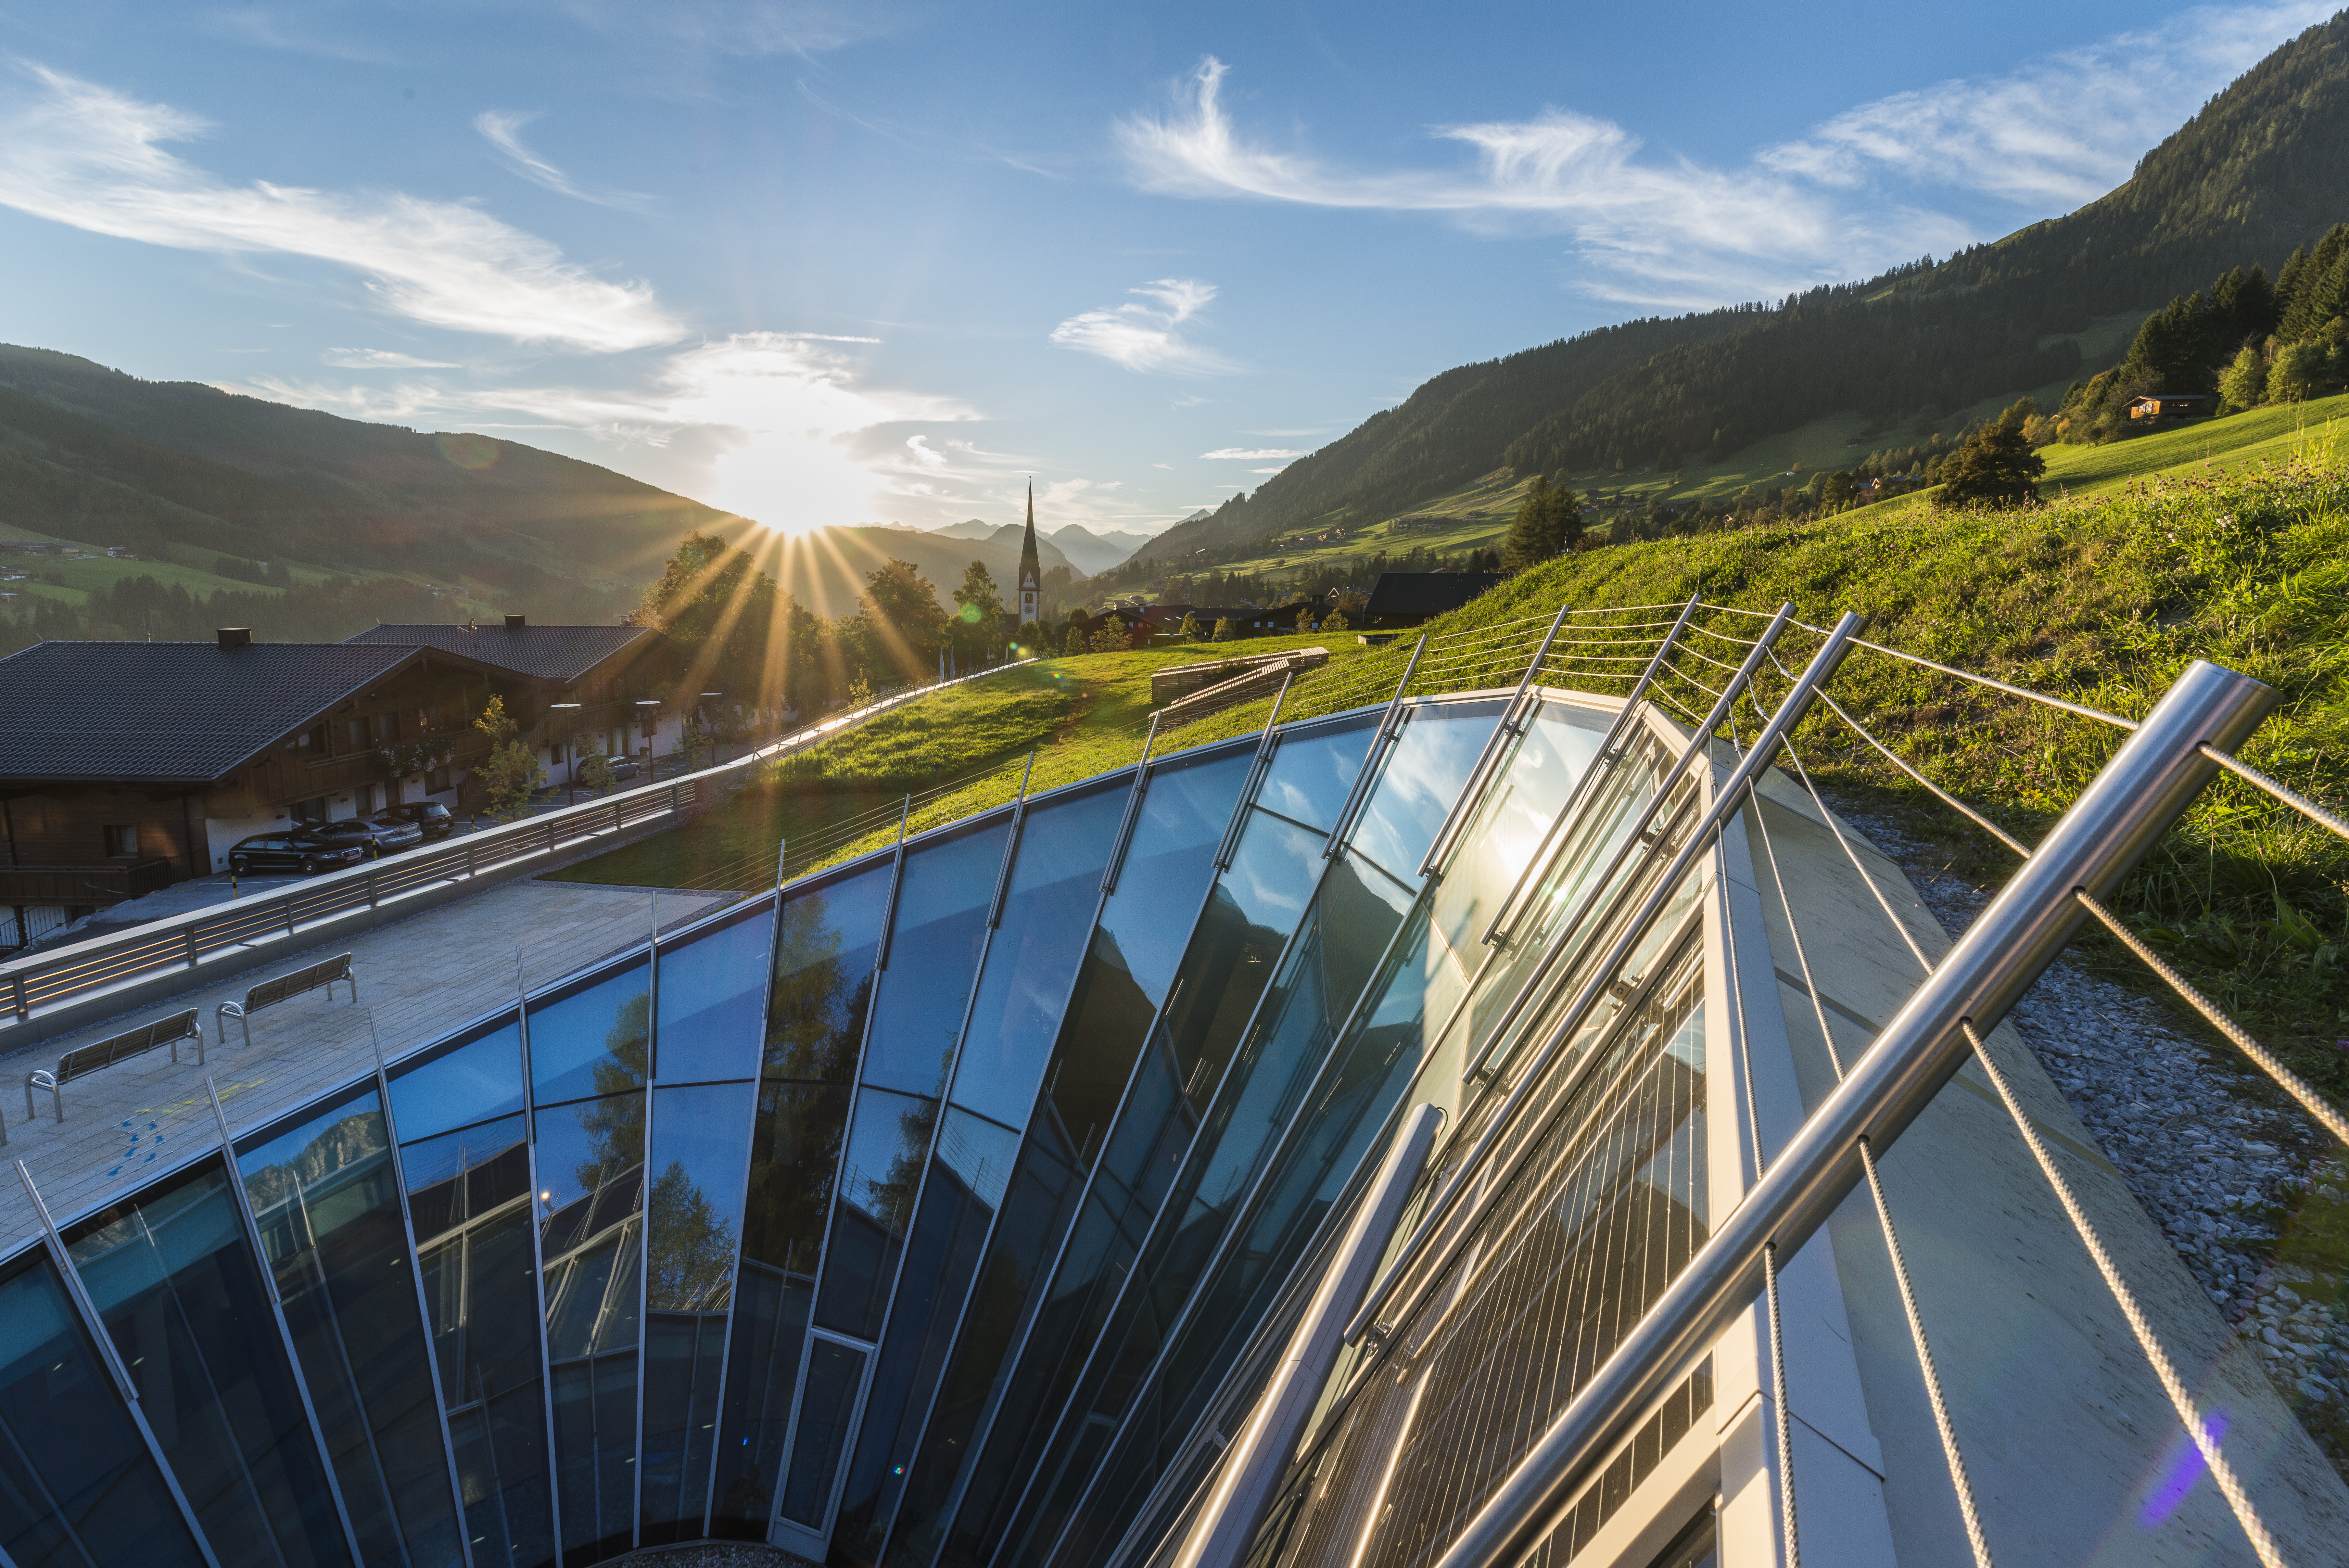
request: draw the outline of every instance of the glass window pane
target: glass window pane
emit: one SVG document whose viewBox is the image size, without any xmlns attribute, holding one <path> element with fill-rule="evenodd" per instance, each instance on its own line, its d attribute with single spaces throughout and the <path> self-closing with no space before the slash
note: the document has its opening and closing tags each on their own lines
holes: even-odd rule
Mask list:
<svg viewBox="0 0 2349 1568">
<path fill-rule="evenodd" d="M 1504 703 L 1495 701 L 1422 706 L 1408 709 L 1401 735 L 1382 761 L 1367 802 L 1348 836 L 1353 850 L 1413 888 L 1419 887 L 1418 867 L 1499 721 Z"/>
<path fill-rule="evenodd" d="M 821 1530 L 854 1408 L 867 1352 L 819 1336 L 812 1345 L 790 1471 L 783 1492 L 782 1515 L 812 1529 Z"/>
<path fill-rule="evenodd" d="M 433 1052 L 427 1059 L 395 1064 L 390 1070 L 392 1120 L 401 1144 L 522 1110 L 523 1101 L 519 1023 L 510 1016 L 450 1048 Z"/>
<path fill-rule="evenodd" d="M 633 1347 L 626 1353 L 571 1361 L 553 1366 L 554 1417 L 566 1568 L 599 1561 L 628 1552 L 633 1544 L 636 1497 L 636 1356 Z"/>
<path fill-rule="evenodd" d="M 766 996 L 765 984 L 772 931 L 772 908 L 769 905 L 660 952 L 655 1063 L 659 1080 L 669 1083 L 748 1078 L 756 1075 Z"/>
<path fill-rule="evenodd" d="M 655 1090 L 647 1215 L 648 1233 L 640 1540 L 648 1545 L 699 1535 L 709 1494 L 719 1411 L 727 1311 L 732 1299 L 754 1112 L 761 1085 L 749 1082 Z"/>
<path fill-rule="evenodd" d="M 912 1214 L 937 1113 L 936 1102 L 869 1088 L 860 1092 L 840 1183 L 840 1200 L 834 1211 L 816 1320 L 823 1325 L 868 1340 L 878 1334 L 905 1233 Z"/>
<path fill-rule="evenodd" d="M 1215 872 L 1208 853 L 1222 837 L 1254 759 L 1240 750 L 1221 758 L 1152 774 L 1131 844 L 1120 867 L 1118 885 L 1103 909 L 1101 923 L 1120 966 L 1154 1008 L 1162 1000 L 1188 934 L 1188 924 Z"/>
<path fill-rule="evenodd" d="M 857 1068 L 892 869 L 885 861 L 834 883 L 787 893 L 777 947 L 763 1069 L 770 1077 L 852 1081 Z"/>
<path fill-rule="evenodd" d="M 650 964 L 640 961 L 577 988 L 560 999 L 534 1003 L 530 1010 L 528 1033 L 533 1100 L 538 1106 L 617 1093 L 647 1082 Z"/>
<path fill-rule="evenodd" d="M 454 1568 L 462 1555 L 439 1413 L 433 1400 L 425 1337 L 378 1092 L 371 1085 L 346 1099 L 264 1131 L 239 1151 L 238 1165 L 286 1317 L 361 1550 L 369 1565 L 398 1562 L 403 1543 L 410 1568 Z"/>
<path fill-rule="evenodd" d="M 1127 802 L 1126 791 L 1105 789 L 1080 798 L 1054 802 L 1031 811 L 1023 826 L 999 925 L 990 945 L 956 1071 L 952 1100 L 1009 1127 L 1022 1127 L 1028 1117 L 1100 897 L 1099 881 Z"/>
<path fill-rule="evenodd" d="M 0 1546 L 17 1568 L 203 1568 L 203 1560 L 173 1499 L 85 1333 L 47 1255 L 37 1251 L 0 1281 Z"/>
<path fill-rule="evenodd" d="M 635 1344 L 638 1291 L 637 1242 L 643 1189 L 644 1093 L 637 1092 L 543 1110 L 536 1115 L 538 1199 L 550 1360 L 562 1361 Z"/>
<path fill-rule="evenodd" d="M 351 1562 L 312 1431 L 225 1174 L 210 1162 L 94 1217 L 67 1232 L 68 1248 L 84 1284 L 132 1377 L 148 1419 L 222 1568 L 299 1568 Z"/>
<path fill-rule="evenodd" d="M 747 1083 L 658 1089 L 655 1091 L 650 1171 L 647 1308 L 654 1311 L 723 1312 L 729 1303 L 746 1184 L 748 1148 L 758 1085 Z"/>
<path fill-rule="evenodd" d="M 435 1355 L 438 1359 L 473 1568 L 541 1568 L 554 1560 L 554 1527 L 542 1366 L 542 1316 L 533 1240 L 532 1170 L 522 1116 L 400 1146 Z"/>
<path fill-rule="evenodd" d="M 714 1532 L 728 1538 L 764 1541 L 782 1456 L 819 1260 L 852 1099 L 848 1085 L 768 1082 L 761 1083 L 752 1137 L 750 1170 L 718 1468 Z"/>
<path fill-rule="evenodd" d="M 1456 844 L 1436 898 L 1436 924 L 1454 950 L 1472 950 L 1555 821 L 1605 736 L 1606 716 L 1577 706 L 1547 702 L 1507 753 L 1498 777 L 1474 805 Z"/>
<path fill-rule="evenodd" d="M 1258 805 L 1327 833 L 1356 782 L 1374 730 L 1374 720 L 1366 718 L 1338 727 L 1321 728 L 1305 736 L 1282 736 L 1256 801 Z"/>
<path fill-rule="evenodd" d="M 848 1564 L 869 1565 L 877 1562 L 884 1532 L 896 1507 L 990 1223 L 1006 1187 L 1020 1143 L 1015 1133 L 959 1109 L 948 1108 L 893 1300 L 833 1534 L 832 1556 Z"/>
<path fill-rule="evenodd" d="M 1009 832 L 1009 820 L 907 852 L 890 943 L 890 962 L 877 982 L 874 1021 L 864 1051 L 864 1083 L 934 1097 L 942 1092 L 970 997 Z"/>
</svg>

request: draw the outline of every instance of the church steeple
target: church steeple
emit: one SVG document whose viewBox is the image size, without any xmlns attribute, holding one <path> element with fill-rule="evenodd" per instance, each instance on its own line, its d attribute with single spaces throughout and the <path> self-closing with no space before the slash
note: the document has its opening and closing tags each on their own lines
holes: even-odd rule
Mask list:
<svg viewBox="0 0 2349 1568">
<path fill-rule="evenodd" d="M 1019 624 L 1023 626 L 1037 622 L 1040 617 L 1040 576 L 1034 516 L 1033 487 L 1031 480 L 1029 486 L 1026 520 L 1017 587 Z"/>
</svg>

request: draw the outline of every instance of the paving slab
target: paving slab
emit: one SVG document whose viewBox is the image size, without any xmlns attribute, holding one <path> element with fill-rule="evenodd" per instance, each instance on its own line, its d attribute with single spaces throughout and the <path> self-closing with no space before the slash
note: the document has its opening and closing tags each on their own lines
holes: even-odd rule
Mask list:
<svg viewBox="0 0 2349 1568">
<path fill-rule="evenodd" d="M 61 1222 L 109 1199 L 114 1194 L 219 1146 L 219 1132 L 204 1084 L 211 1077 L 233 1129 L 241 1133 L 373 1066 L 376 1042 L 392 1060 L 514 1000 L 519 987 L 534 989 L 645 940 L 656 926 L 665 934 L 740 899 L 740 893 L 662 890 L 522 879 L 335 942 L 288 951 L 271 966 L 217 980 L 0 1058 L 0 1117 L 5 1117 L 5 1158 L 24 1163 L 55 1219 Z M 182 1042 L 177 1064 L 163 1048 L 65 1085 L 65 1121 L 56 1121 L 51 1096 L 40 1091 L 29 1120 L 22 1089 L 29 1072 L 54 1065 L 63 1052 L 194 1005 L 206 1030 L 206 1064 L 199 1067 L 191 1042 Z M 249 1048 L 233 1020 L 222 1038 L 213 1009 L 266 978 L 319 961 L 348 950 L 359 991 L 356 1005 L 344 986 L 299 997 L 255 1015 Z M 13 1171 L 0 1185 L 0 1257 L 39 1236 L 38 1215 Z"/>
</svg>

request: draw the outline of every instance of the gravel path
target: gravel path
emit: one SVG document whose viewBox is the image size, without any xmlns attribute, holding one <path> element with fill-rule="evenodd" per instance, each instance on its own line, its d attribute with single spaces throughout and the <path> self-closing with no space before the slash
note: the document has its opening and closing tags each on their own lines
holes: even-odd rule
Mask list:
<svg viewBox="0 0 2349 1568">
<path fill-rule="evenodd" d="M 2328 1288 L 2304 1269 L 2277 1262 L 2277 1227 L 2315 1195 L 2335 1206 L 2349 1204 L 2349 1179 L 2328 1136 L 2293 1105 L 2259 1096 L 2261 1086 L 2212 1060 L 2213 1049 L 2173 1028 L 2160 1003 L 2064 960 L 2053 965 L 2018 1004 L 2013 1016 L 2074 1108 L 2230 1325 L 2258 1341 L 2271 1376 L 2338 1469 L 2349 1476 L 2349 1323 Z M 1965 929 L 1989 894 L 1942 868 L 1942 855 L 1890 815 L 1830 798 L 1837 810 L 1905 868 L 1924 902 L 1953 937 Z"/>
</svg>

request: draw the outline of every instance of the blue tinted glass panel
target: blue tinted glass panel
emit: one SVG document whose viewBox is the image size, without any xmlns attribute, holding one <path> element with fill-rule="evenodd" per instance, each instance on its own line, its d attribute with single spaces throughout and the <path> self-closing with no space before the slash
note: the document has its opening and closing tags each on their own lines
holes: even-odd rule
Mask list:
<svg viewBox="0 0 2349 1568">
<path fill-rule="evenodd" d="M 874 1019 L 864 1053 L 864 1083 L 932 1097 L 942 1092 L 970 997 L 1009 832 L 1009 821 L 908 852 L 894 919 L 889 961 L 877 983 Z"/>
<path fill-rule="evenodd" d="M 859 1094 L 840 1183 L 840 1200 L 834 1211 L 817 1314 L 819 1324 L 866 1339 L 877 1334 L 908 1221 L 912 1215 L 937 1113 L 936 1102 L 868 1088 Z"/>
<path fill-rule="evenodd" d="M 536 1116 L 538 1197 L 550 1358 L 558 1362 L 603 1351 L 634 1347 L 638 1307 L 645 1095 L 636 1092 L 543 1110 Z"/>
<path fill-rule="evenodd" d="M 1188 936 L 1188 925 L 1215 873 L 1208 853 L 1221 839 L 1253 759 L 1243 750 L 1215 760 L 1152 774 L 1131 844 L 1121 865 L 1117 888 L 1104 907 L 1100 924 L 1118 965 L 1153 1006 L 1160 1002 Z"/>
<path fill-rule="evenodd" d="M 914 1456 L 989 1227 L 1009 1181 L 1020 1143 L 1017 1134 L 957 1108 L 947 1109 L 899 1277 L 833 1532 L 832 1557 L 854 1565 L 874 1564 Z"/>
<path fill-rule="evenodd" d="M 104 1211 L 66 1233 L 75 1265 L 133 1381 L 171 1468 L 223 1568 L 303 1568 L 351 1563 L 306 1414 L 226 1176 L 209 1161 L 133 1200 Z"/>
<path fill-rule="evenodd" d="M 1369 749 L 1375 722 L 1367 718 L 1340 728 L 1323 728 L 1303 736 L 1284 736 L 1279 742 L 1256 803 L 1308 826 L 1329 831 L 1355 783 Z"/>
<path fill-rule="evenodd" d="M 688 1312 L 724 1311 L 729 1299 L 741 1216 L 757 1085 L 748 1083 L 659 1089 L 655 1092 L 650 1174 L 648 1309 Z"/>
<path fill-rule="evenodd" d="M 660 952 L 655 1069 L 664 1084 L 754 1077 L 758 1072 L 773 916 L 771 906 Z"/>
<path fill-rule="evenodd" d="M 295 1347 L 362 1554 L 369 1566 L 398 1563 L 403 1546 L 411 1568 L 451 1568 L 462 1559 L 443 1438 L 432 1393 L 425 1336 L 378 1092 L 371 1085 L 340 1102 L 264 1131 L 240 1151 L 238 1164 Z"/>
<path fill-rule="evenodd" d="M 787 894 L 776 950 L 764 1063 L 768 1076 L 836 1081 L 853 1080 L 857 1069 L 893 867 L 885 861 L 838 881 Z"/>
<path fill-rule="evenodd" d="M 758 1084 L 749 1082 L 655 1090 L 647 1209 L 648 1232 L 640 1533 L 643 1545 L 699 1536 L 710 1486 L 728 1310 L 732 1299 Z"/>
<path fill-rule="evenodd" d="M 1456 703 L 1409 708 L 1401 735 L 1382 761 L 1370 797 L 1348 836 L 1353 850 L 1415 888 L 1419 884 L 1418 867 L 1499 721 L 1500 702 Z"/>
<path fill-rule="evenodd" d="M 1099 882 L 1127 802 L 1126 791 L 1106 790 L 1076 799 L 1055 802 L 1032 811 L 1024 823 L 999 925 L 992 939 L 956 1072 L 951 1099 L 1009 1127 L 1025 1126 L 1100 898 Z"/>
<path fill-rule="evenodd" d="M 861 1384 L 867 1352 L 819 1337 L 812 1346 L 790 1470 L 781 1506 L 784 1517 L 819 1530 L 830 1501 Z"/>
<path fill-rule="evenodd" d="M 540 1568 L 554 1562 L 554 1519 L 542 1366 L 542 1315 L 535 1254 L 531 1152 L 521 1115 L 403 1146 L 400 1152 L 434 1351 L 438 1363 L 474 1568 Z"/>
<path fill-rule="evenodd" d="M 0 1546 L 18 1568 L 204 1568 L 202 1559 L 160 1474 L 74 1314 L 65 1289 L 43 1253 L 36 1252 L 0 1282 Z"/>
<path fill-rule="evenodd" d="M 712 1532 L 729 1539 L 764 1540 L 787 1437 L 792 1400 L 812 1305 L 814 1281 L 844 1137 L 853 1091 L 845 1085 L 770 1080 L 761 1083 L 752 1137 L 750 1170 L 718 1463 Z"/>
<path fill-rule="evenodd" d="M 394 1065 L 389 1071 L 392 1118 L 398 1140 L 405 1143 L 522 1110 L 523 1096 L 519 1023 L 511 1016 L 453 1047 L 435 1054 L 427 1061 Z"/>
<path fill-rule="evenodd" d="M 553 1002 L 532 1006 L 528 1028 L 533 1097 L 538 1106 L 617 1093 L 645 1085 L 647 1075 L 650 965 L 639 961 Z"/>
</svg>

